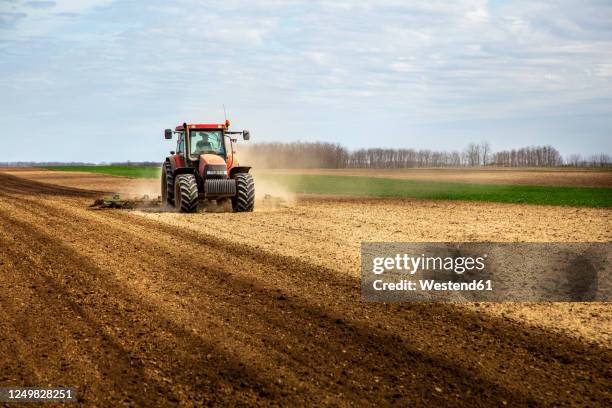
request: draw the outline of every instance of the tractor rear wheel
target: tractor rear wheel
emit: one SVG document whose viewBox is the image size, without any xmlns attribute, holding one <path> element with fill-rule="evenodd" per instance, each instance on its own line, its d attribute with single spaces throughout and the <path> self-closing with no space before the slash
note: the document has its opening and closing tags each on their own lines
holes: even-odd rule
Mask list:
<svg viewBox="0 0 612 408">
<path fill-rule="evenodd" d="M 191 213 L 197 212 L 198 206 L 198 188 L 196 179 L 193 174 L 183 174 L 176 177 L 174 194 L 175 208 L 182 212 Z"/>
<path fill-rule="evenodd" d="M 171 167 L 166 161 L 162 167 L 161 176 L 161 188 L 162 204 L 174 205 L 174 179 Z"/>
<path fill-rule="evenodd" d="M 255 196 L 255 189 L 252 175 L 247 173 L 238 173 L 235 178 L 236 184 L 236 195 L 232 199 L 233 212 L 252 212 L 254 208 Z"/>
</svg>

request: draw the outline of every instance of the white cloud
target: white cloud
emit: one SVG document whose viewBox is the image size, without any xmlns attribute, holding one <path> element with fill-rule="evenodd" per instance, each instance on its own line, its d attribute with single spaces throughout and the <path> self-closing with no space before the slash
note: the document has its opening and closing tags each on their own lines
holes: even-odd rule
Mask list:
<svg viewBox="0 0 612 408">
<path fill-rule="evenodd" d="M 57 13 L 85 13 L 90 11 L 96 8 L 106 6 L 112 4 L 115 0 L 56 0 L 55 2 L 56 4 L 53 11 Z"/>
<path fill-rule="evenodd" d="M 479 4 L 472 7 L 464 14 L 465 18 L 470 22 L 475 23 L 483 23 L 489 21 L 489 13 L 486 1 L 484 1 Z"/>
<path fill-rule="evenodd" d="M 0 95 L 0 104 L 5 118 L 51 105 L 67 112 L 84 112 L 83 117 L 91 118 L 89 112 L 103 108 L 127 122 L 133 120 L 130 111 L 135 109 L 142 118 L 217 110 L 221 103 L 231 104 L 237 112 L 256 111 L 251 118 L 264 122 L 262 115 L 268 112 L 285 117 L 287 127 L 307 116 L 316 123 L 332 108 L 362 121 L 382 115 L 402 123 L 403 128 L 417 122 L 435 125 L 441 121 L 480 121 L 514 118 L 518 124 L 527 115 L 584 114 L 612 110 L 607 102 L 612 94 L 612 5 L 596 0 L 577 2 L 456 0 L 451 2 L 390 0 L 359 2 L 346 0 L 282 1 L 195 0 L 161 1 L 60 0 L 52 7 L 36 8 L 19 1 L 10 3 L 10 10 L 0 13 L 0 87 L 11 90 Z M 276 128 L 261 125 L 272 133 Z"/>
<path fill-rule="evenodd" d="M 612 63 L 606 63 L 602 64 L 597 64 L 593 67 L 592 71 L 596 76 L 604 78 L 612 78 Z"/>
</svg>

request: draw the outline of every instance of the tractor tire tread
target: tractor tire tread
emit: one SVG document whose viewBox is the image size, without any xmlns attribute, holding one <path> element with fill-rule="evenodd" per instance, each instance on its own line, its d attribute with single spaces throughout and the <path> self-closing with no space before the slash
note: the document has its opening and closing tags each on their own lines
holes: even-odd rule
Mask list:
<svg viewBox="0 0 612 408">
<path fill-rule="evenodd" d="M 180 212 L 191 213 L 197 212 L 198 206 L 198 189 L 197 182 L 194 175 L 190 174 L 184 174 L 177 176 L 176 181 L 181 197 L 180 198 Z"/>
<path fill-rule="evenodd" d="M 165 172 L 166 190 L 166 204 L 170 205 L 174 205 L 174 178 L 172 170 L 170 165 L 168 162 L 164 162 L 163 171 Z"/>
<path fill-rule="evenodd" d="M 252 175 L 247 173 L 240 173 L 235 176 L 236 186 L 236 196 L 232 200 L 233 208 L 234 212 L 251 212 L 254 210 L 255 196 L 255 190 L 254 181 Z"/>
</svg>

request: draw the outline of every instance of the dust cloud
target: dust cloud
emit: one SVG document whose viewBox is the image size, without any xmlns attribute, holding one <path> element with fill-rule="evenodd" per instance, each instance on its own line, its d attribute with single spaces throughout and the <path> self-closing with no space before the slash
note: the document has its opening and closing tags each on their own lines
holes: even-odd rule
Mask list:
<svg viewBox="0 0 612 408">
<path fill-rule="evenodd" d="M 123 189 L 119 193 L 127 198 L 134 199 L 141 198 L 147 196 L 151 198 L 155 198 L 161 195 L 161 185 L 160 181 L 156 179 L 152 180 L 132 179 L 130 183 Z"/>
<path fill-rule="evenodd" d="M 274 175 L 264 171 L 275 166 L 273 164 L 279 159 L 269 155 L 256 152 L 243 146 L 236 155 L 239 159 L 240 165 L 252 166 L 251 172 L 254 176 L 256 196 L 256 210 L 267 210 L 287 206 L 295 206 L 297 199 L 295 193 L 291 192 L 287 186 L 278 181 L 274 180 Z M 257 176 L 265 173 L 266 178 Z"/>
</svg>

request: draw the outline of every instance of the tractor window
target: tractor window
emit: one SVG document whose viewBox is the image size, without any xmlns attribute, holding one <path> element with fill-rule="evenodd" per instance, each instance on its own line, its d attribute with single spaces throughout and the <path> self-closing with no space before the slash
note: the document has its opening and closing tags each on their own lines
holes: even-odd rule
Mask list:
<svg viewBox="0 0 612 408">
<path fill-rule="evenodd" d="M 224 157 L 225 155 L 224 136 L 222 131 L 218 130 L 192 130 L 190 133 L 190 145 L 191 155 L 197 155 L 207 153 L 220 155 Z"/>
<path fill-rule="evenodd" d="M 181 154 L 185 152 L 185 146 L 184 133 L 181 132 L 177 140 L 177 148 L 176 152 Z"/>
</svg>

